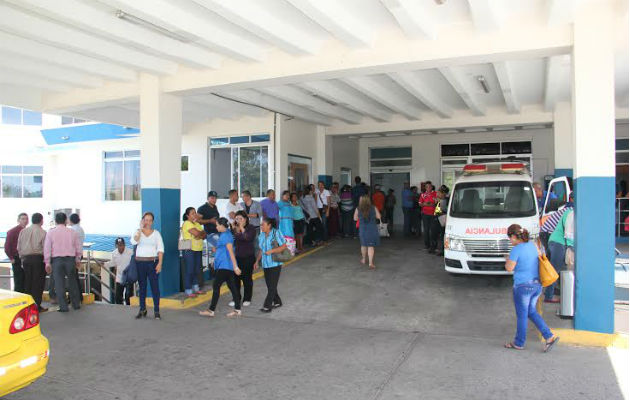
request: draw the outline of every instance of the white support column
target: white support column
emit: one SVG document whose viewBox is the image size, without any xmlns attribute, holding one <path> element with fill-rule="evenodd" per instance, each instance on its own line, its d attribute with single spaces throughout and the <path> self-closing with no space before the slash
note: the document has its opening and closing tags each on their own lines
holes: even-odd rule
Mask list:
<svg viewBox="0 0 630 400">
<path fill-rule="evenodd" d="M 574 28 L 573 71 L 573 128 L 575 132 L 575 154 L 576 276 L 576 304 L 575 329 L 607 333 L 614 333 L 614 267 L 615 141 L 614 68 L 614 13 L 612 1 L 586 0 L 578 5 L 576 9 Z"/>
<path fill-rule="evenodd" d="M 180 272 L 177 246 L 180 218 L 180 187 L 182 116 L 182 99 L 176 96 L 162 93 L 159 78 L 153 75 L 144 74 L 140 75 L 140 119 L 142 212 L 153 212 L 155 217 L 154 228 L 161 232 L 165 247 L 163 266 L 160 276 L 160 289 L 163 296 L 179 292 Z"/>
<path fill-rule="evenodd" d="M 553 133 L 554 135 L 554 152 L 555 176 L 566 176 L 573 177 L 575 151 L 572 121 L 573 123 L 572 107 L 570 102 L 560 102 L 556 104 L 553 115 L 554 123 Z"/>
</svg>

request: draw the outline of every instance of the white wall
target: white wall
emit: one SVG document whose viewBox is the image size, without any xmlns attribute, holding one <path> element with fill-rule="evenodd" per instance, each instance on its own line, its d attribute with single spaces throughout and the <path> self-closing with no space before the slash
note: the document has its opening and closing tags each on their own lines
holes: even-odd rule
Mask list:
<svg viewBox="0 0 630 400">
<path fill-rule="evenodd" d="M 352 179 L 356 176 L 360 176 L 359 159 L 359 141 L 356 139 L 349 139 L 348 137 L 334 136 L 332 139 L 333 157 L 332 164 L 332 171 L 333 181 L 340 181 L 340 172 L 342 167 L 351 169 Z M 362 178 L 368 178 L 365 174 Z"/>
<path fill-rule="evenodd" d="M 435 183 L 441 181 L 440 146 L 444 144 L 493 142 L 507 140 L 532 140 L 534 179 L 540 181 L 548 174 L 553 174 L 554 170 L 553 155 L 553 129 L 534 129 L 514 131 L 485 133 L 465 133 L 391 137 L 369 138 L 359 139 L 359 165 L 360 175 L 367 181 L 369 177 L 369 148 L 376 147 L 411 146 L 412 150 L 411 185 L 417 185 L 424 180 L 430 180 Z"/>
<path fill-rule="evenodd" d="M 276 192 L 288 189 L 288 154 L 311 158 L 312 162 L 311 175 L 311 183 L 317 180 L 318 163 L 317 156 L 321 146 L 318 142 L 318 130 L 317 125 L 296 119 L 290 119 L 282 115 L 277 115 L 277 132 L 278 148 L 276 152 L 278 159 L 276 163 L 277 168 L 276 175 L 277 183 L 275 186 Z"/>
</svg>

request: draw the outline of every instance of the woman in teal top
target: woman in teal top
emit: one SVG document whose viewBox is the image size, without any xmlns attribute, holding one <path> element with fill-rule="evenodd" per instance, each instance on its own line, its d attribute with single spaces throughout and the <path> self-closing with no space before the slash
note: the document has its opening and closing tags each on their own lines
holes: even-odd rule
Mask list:
<svg viewBox="0 0 630 400">
<path fill-rule="evenodd" d="M 228 317 L 237 317 L 241 315 L 241 309 L 240 290 L 237 290 L 236 285 L 237 275 L 241 275 L 241 271 L 238 267 L 234 251 L 234 241 L 233 236 L 229 229 L 229 221 L 222 217 L 217 220 L 216 227 L 220 235 L 217 242 L 214 262 L 213 295 L 208 310 L 199 312 L 200 315 L 208 317 L 214 317 L 216 307 L 220 294 L 221 285 L 225 282 L 231 292 L 234 304 L 235 310 L 227 314 Z"/>
<path fill-rule="evenodd" d="M 297 250 L 296 253 L 299 253 L 303 251 L 303 238 L 306 225 L 306 219 L 302 208 L 299 202 L 298 194 L 294 192 L 290 196 L 291 206 L 293 214 L 293 229 L 295 237 Z"/>
<path fill-rule="evenodd" d="M 573 247 L 573 240 L 571 239 L 565 238 L 566 219 L 573 210 L 569 210 L 564 213 L 553 232 L 550 236 L 548 242 L 549 256 L 549 260 L 558 274 L 565 269 L 565 258 L 567 247 Z M 556 281 L 545 289 L 544 296 L 544 301 L 547 303 L 559 303 L 560 300 L 554 296 L 555 287 L 557 286 L 557 281 Z"/>
<path fill-rule="evenodd" d="M 539 274 L 539 267 L 538 250 L 535 244 L 529 241 L 529 232 L 516 223 L 508 227 L 507 234 L 513 247 L 506 261 L 505 268 L 508 272 L 513 272 L 513 298 L 517 320 L 517 327 L 514 340 L 505 344 L 505 348 L 519 350 L 523 350 L 526 342 L 528 319 L 532 321 L 541 333 L 546 342 L 543 352 L 548 352 L 560 338 L 553 334 L 542 317 L 537 310 L 536 305 L 542 291 Z"/>
<path fill-rule="evenodd" d="M 256 262 L 253 269 L 257 269 L 261 260 L 264 272 L 264 276 L 268 291 L 263 307 L 259 311 L 267 313 L 271 312 L 273 308 L 277 308 L 282 306 L 282 302 L 279 296 L 277 288 L 278 283 L 282 266 L 281 262 L 274 261 L 272 254 L 281 252 L 287 248 L 285 240 L 283 236 L 273 225 L 274 219 L 266 217 L 261 225 L 261 232 L 258 238 L 258 242 L 259 248 Z M 278 247 L 273 247 L 275 243 Z"/>
<path fill-rule="evenodd" d="M 284 191 L 281 197 L 281 201 L 277 202 L 279 209 L 279 216 L 278 227 L 283 236 L 294 238 L 293 221 L 293 207 L 289 201 L 290 193 L 289 191 Z"/>
</svg>

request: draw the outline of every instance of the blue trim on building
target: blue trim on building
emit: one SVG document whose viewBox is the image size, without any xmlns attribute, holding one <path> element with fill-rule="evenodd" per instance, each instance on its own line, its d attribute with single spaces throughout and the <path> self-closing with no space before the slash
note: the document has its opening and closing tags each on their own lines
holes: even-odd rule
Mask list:
<svg viewBox="0 0 630 400">
<path fill-rule="evenodd" d="M 141 190 L 142 202 L 142 209 L 143 213 L 149 211 L 155 215 L 154 228 L 158 230 L 161 234 L 164 242 L 165 249 L 163 261 L 162 271 L 159 277 L 160 290 L 162 298 L 180 292 L 180 275 L 179 252 L 177 248 L 179 236 L 180 221 L 181 217 L 180 212 L 180 189 L 152 188 L 144 188 Z"/>
<path fill-rule="evenodd" d="M 575 329 L 606 333 L 614 333 L 614 305 L 615 219 L 615 177 L 579 177 L 575 180 L 576 244 L 576 267 L 575 300 L 576 298 Z"/>
<path fill-rule="evenodd" d="M 573 169 L 555 169 L 554 174 L 555 177 L 567 176 L 568 177 L 573 178 Z"/>
<path fill-rule="evenodd" d="M 50 145 L 103 140 L 122 139 L 139 136 L 139 129 L 126 127 L 118 125 L 101 123 L 99 124 L 91 124 L 70 126 L 66 126 L 58 128 L 46 129 L 42 129 L 41 133 L 47 144 Z"/>
</svg>

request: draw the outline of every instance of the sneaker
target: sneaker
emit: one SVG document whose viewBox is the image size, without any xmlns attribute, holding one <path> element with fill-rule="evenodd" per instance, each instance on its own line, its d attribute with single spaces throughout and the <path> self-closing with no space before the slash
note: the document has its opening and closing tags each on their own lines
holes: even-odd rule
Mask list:
<svg viewBox="0 0 630 400">
<path fill-rule="evenodd" d="M 228 305 L 231 307 L 234 307 L 235 306 L 235 302 L 234 301 L 230 301 Z"/>
<path fill-rule="evenodd" d="M 247 301 L 244 301 L 243 303 L 243 307 L 244 306 L 246 307 L 251 305 L 251 302 Z"/>
<path fill-rule="evenodd" d="M 197 294 L 193 293 L 189 294 L 186 294 L 185 297 L 188 298 L 196 298 L 197 296 Z"/>
<path fill-rule="evenodd" d="M 282 303 L 272 303 L 272 308 L 278 308 L 282 307 Z"/>
<path fill-rule="evenodd" d="M 557 304 L 555 303 L 560 303 L 560 299 L 556 298 L 551 298 L 553 299 L 545 299 L 544 302 L 547 303 L 552 303 Z"/>
</svg>

